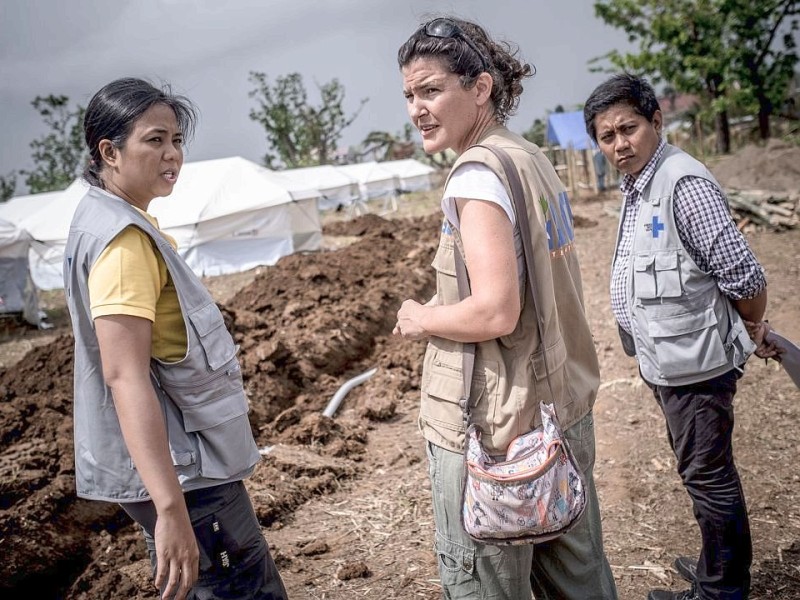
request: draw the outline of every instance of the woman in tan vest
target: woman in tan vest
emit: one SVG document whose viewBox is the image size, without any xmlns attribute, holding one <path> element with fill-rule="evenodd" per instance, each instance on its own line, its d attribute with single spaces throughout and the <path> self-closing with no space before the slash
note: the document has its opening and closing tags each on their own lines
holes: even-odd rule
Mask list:
<svg viewBox="0 0 800 600">
<path fill-rule="evenodd" d="M 444 218 L 438 251 L 432 265 L 437 273 L 437 294 L 425 304 L 407 299 L 398 312 L 395 333 L 409 339 L 428 339 L 421 385 L 420 427 L 427 444 L 434 510 L 438 564 L 445 598 L 460 598 L 545 599 L 616 599 L 614 579 L 603 551 L 600 517 L 593 477 L 594 434 L 591 408 L 599 385 L 599 368 L 585 314 L 568 197 L 552 166 L 537 147 L 509 131 L 503 124 L 516 107 L 524 79 L 533 71 L 508 45 L 494 42 L 479 25 L 454 18 L 437 18 L 422 25 L 398 51 L 409 117 L 421 135 L 427 154 L 451 149 L 459 155 L 445 186 L 442 203 Z M 482 427 L 484 444 L 490 452 L 502 456 L 511 440 L 538 425 L 540 401 L 552 402 L 587 482 L 588 509 L 576 527 L 556 540 L 540 545 L 504 546 L 474 543 L 463 530 L 460 520 L 464 427 L 459 400 L 462 390 L 462 343 L 476 343 L 476 358 L 470 401 L 473 420 Z M 534 253 L 535 293 L 527 283 L 521 237 L 504 173 L 493 153 L 474 144 L 501 146 L 510 154 L 522 180 Z M 467 267 L 472 295 L 460 301 L 455 276 L 455 252 L 461 252 Z M 543 332 L 538 333 L 535 304 L 543 318 Z M 541 368 L 546 360 L 551 384 L 547 385 Z"/>
</svg>

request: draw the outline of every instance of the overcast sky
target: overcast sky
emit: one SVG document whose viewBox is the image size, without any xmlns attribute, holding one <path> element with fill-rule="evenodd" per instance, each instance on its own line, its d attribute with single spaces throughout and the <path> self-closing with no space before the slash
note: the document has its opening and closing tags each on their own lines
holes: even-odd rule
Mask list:
<svg viewBox="0 0 800 600">
<path fill-rule="evenodd" d="M 345 88 L 345 107 L 350 114 L 364 97 L 370 99 L 354 123 L 343 133 L 342 147 L 359 143 L 370 130 L 400 132 L 407 119 L 396 57 L 397 49 L 424 19 L 448 12 L 481 23 L 495 39 L 505 39 L 519 46 L 522 57 L 536 66 L 537 75 L 526 82 L 518 114 L 509 121 L 510 129 L 521 132 L 560 103 L 568 110 L 581 103 L 605 75 L 589 72 L 588 61 L 611 50 L 631 47 L 623 32 L 608 27 L 594 16 L 593 0 L 228 0 L 2 0 L 0 27 L 0 174 L 31 167 L 29 142 L 46 131 L 30 103 L 36 95 L 62 94 L 84 106 L 99 87 L 120 76 L 139 76 L 155 82 L 165 81 L 197 103 L 202 117 L 195 138 L 188 149 L 186 161 L 237 156 L 260 162 L 267 148 L 262 128 L 247 117 L 254 104 L 248 93 L 253 87 L 247 78 L 250 71 L 265 72 L 269 80 L 294 72 L 301 73 L 313 104 L 318 101 L 315 84 L 338 78 Z"/>
</svg>

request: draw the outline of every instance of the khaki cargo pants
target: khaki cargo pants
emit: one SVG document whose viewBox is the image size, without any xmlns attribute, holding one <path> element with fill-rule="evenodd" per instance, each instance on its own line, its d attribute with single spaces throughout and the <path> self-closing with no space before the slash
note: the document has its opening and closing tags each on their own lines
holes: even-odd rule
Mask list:
<svg viewBox="0 0 800 600">
<path fill-rule="evenodd" d="M 431 481 L 436 532 L 435 545 L 444 599 L 452 600 L 530 600 L 534 593 L 537 600 L 616 600 L 617 595 L 612 573 L 603 550 L 601 521 L 593 473 L 595 459 L 594 416 L 590 413 L 564 433 L 587 482 L 587 507 L 580 523 L 565 535 L 553 541 L 537 545 L 505 546 L 487 545 L 473 542 L 462 529 L 460 517 L 463 476 L 463 455 L 428 443 L 429 474 Z"/>
</svg>

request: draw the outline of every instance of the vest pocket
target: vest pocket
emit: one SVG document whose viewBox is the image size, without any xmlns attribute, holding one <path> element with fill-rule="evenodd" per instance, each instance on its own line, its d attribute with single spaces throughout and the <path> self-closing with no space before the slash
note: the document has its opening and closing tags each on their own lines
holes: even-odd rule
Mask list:
<svg viewBox="0 0 800 600">
<path fill-rule="evenodd" d="M 248 416 L 248 402 L 243 390 L 242 378 L 238 363 L 234 359 L 227 368 L 209 378 L 189 384 L 168 383 L 161 381 L 162 388 L 180 410 L 183 418 L 185 431 L 197 440 L 199 458 L 198 465 L 200 475 L 204 477 L 223 479 L 234 475 L 250 467 L 255 461 L 253 457 L 254 444 Z"/>
<path fill-rule="evenodd" d="M 701 312 L 681 314 L 658 318 L 651 317 L 648 326 L 648 332 L 654 343 L 656 356 L 661 374 L 665 379 L 689 375 L 700 374 L 721 367 L 727 363 L 727 356 L 717 326 L 718 321 L 713 306 Z"/>
<path fill-rule="evenodd" d="M 661 252 L 651 255 L 639 255 L 634 257 L 634 290 L 636 298 L 646 300 L 661 298 L 673 298 L 682 296 L 682 289 L 679 265 L 678 251 L 671 250 L 666 252 Z"/>
<path fill-rule="evenodd" d="M 531 362 L 536 380 L 540 381 L 548 376 L 548 371 L 551 376 L 558 371 L 566 362 L 567 354 L 566 347 L 563 339 L 560 335 L 556 343 L 545 349 L 539 349 L 531 355 Z M 545 357 L 547 361 L 545 364 Z"/>
<path fill-rule="evenodd" d="M 655 259 L 655 273 L 656 293 L 657 297 L 668 298 L 680 297 L 682 293 L 678 254 L 675 250 L 669 252 L 656 254 Z"/>
<path fill-rule="evenodd" d="M 455 277 L 456 273 L 453 256 L 454 252 L 458 251 L 455 246 L 452 236 L 441 239 L 431 265 L 437 272 L 446 274 Z"/>
<path fill-rule="evenodd" d="M 221 327 L 225 327 L 220 309 L 212 302 L 189 314 L 188 317 L 197 335 L 206 358 L 206 362 L 210 370 L 217 370 L 233 358 L 236 352 L 236 348 L 232 338 L 227 332 L 216 331 Z"/>
<path fill-rule="evenodd" d="M 445 236 L 443 235 L 441 239 L 435 255 L 431 265 L 436 272 L 436 282 L 437 304 L 442 305 L 447 305 L 454 304 L 459 302 L 458 289 L 455 267 L 454 256 L 455 248 L 452 236 Z"/>
<path fill-rule="evenodd" d="M 421 388 L 423 398 L 420 413 L 422 419 L 432 425 L 453 431 L 464 432 L 462 409 L 459 404 L 463 391 L 462 364 L 462 352 L 451 352 L 434 349 L 429 351 L 424 364 Z M 496 368 L 484 361 L 476 360 L 473 374 L 470 403 L 473 422 L 479 424 L 488 435 L 494 431 L 493 421 L 495 416 L 497 381 Z"/>
</svg>

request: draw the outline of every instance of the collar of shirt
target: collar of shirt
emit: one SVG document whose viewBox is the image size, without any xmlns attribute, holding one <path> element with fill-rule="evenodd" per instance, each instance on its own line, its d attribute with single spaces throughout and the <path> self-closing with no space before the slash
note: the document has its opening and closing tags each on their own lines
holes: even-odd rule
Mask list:
<svg viewBox="0 0 800 600">
<path fill-rule="evenodd" d="M 629 174 L 625 174 L 620 183 L 620 189 L 624 197 L 629 200 L 634 197 L 638 197 L 643 191 L 652 178 L 656 170 L 656 167 L 663 153 L 667 143 L 661 139 L 653 155 L 645 167 L 640 173 L 637 178 Z"/>
</svg>

